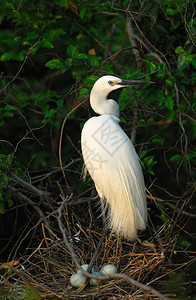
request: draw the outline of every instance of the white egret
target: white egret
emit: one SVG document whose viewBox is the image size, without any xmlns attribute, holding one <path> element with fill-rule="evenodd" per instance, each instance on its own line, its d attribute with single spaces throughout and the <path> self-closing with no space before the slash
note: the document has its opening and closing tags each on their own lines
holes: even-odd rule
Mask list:
<svg viewBox="0 0 196 300">
<path fill-rule="evenodd" d="M 117 234 L 119 234 L 129 240 L 136 239 L 138 230 L 145 230 L 147 221 L 147 208 L 144 179 L 138 156 L 131 141 L 119 125 L 119 105 L 113 99 L 107 99 L 108 94 L 114 90 L 134 84 L 147 84 L 151 81 L 133 80 L 126 80 L 113 76 L 107 75 L 98 79 L 95 83 L 90 94 L 90 103 L 93 110 L 100 115 L 89 119 L 84 125 L 82 132 L 81 141 L 82 151 L 85 167 L 90 174 L 95 184 L 95 186 L 101 200 L 103 213 L 107 210 L 107 224 L 110 229 Z"/>
</svg>

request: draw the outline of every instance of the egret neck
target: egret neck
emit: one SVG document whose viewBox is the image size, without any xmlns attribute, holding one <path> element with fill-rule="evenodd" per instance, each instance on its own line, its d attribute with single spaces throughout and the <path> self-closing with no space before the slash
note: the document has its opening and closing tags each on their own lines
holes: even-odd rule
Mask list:
<svg viewBox="0 0 196 300">
<path fill-rule="evenodd" d="M 94 87 L 91 92 L 90 97 L 90 102 L 91 106 L 94 111 L 95 112 L 100 115 L 112 115 L 118 118 L 119 118 L 119 106 L 116 101 L 115 101 L 111 99 L 107 99 L 107 95 L 110 94 L 105 90 L 97 90 L 96 87 Z"/>
</svg>

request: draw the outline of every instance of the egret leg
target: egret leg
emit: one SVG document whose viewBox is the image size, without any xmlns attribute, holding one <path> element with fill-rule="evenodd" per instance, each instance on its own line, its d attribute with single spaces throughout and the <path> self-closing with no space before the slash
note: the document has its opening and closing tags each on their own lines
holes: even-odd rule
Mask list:
<svg viewBox="0 0 196 300">
<path fill-rule="evenodd" d="M 151 227 L 151 225 L 148 221 L 147 227 L 151 236 L 152 240 L 155 246 L 157 243 L 157 242 L 154 234 Z"/>
<path fill-rule="evenodd" d="M 103 241 L 105 237 L 107 232 L 105 231 L 104 230 L 103 234 L 100 239 L 96 249 L 90 262 L 88 267 L 87 272 L 91 273 L 92 269 L 93 266 L 96 259 L 101 246 Z"/>
</svg>

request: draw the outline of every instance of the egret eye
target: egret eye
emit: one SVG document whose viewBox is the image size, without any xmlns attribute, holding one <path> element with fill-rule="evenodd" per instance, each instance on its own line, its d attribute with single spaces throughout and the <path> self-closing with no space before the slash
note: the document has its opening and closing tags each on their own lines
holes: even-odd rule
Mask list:
<svg viewBox="0 0 196 300">
<path fill-rule="evenodd" d="M 108 84 L 112 85 L 113 83 L 114 82 L 110 80 L 109 82 L 108 80 Z"/>
</svg>

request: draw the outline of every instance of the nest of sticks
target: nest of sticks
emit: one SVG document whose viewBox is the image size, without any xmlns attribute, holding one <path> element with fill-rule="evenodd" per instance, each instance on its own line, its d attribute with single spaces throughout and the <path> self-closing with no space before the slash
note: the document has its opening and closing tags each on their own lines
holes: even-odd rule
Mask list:
<svg viewBox="0 0 196 300">
<path fill-rule="evenodd" d="M 102 220 L 97 213 L 97 200 L 88 199 L 76 201 L 71 197 L 67 198 L 62 194 L 61 201 L 57 202 L 55 207 L 45 201 L 50 209 L 45 216 L 40 207 L 36 208 L 40 216 L 34 226 L 29 229 L 28 233 L 31 237 L 30 241 L 25 250 L 19 255 L 12 255 L 12 259 L 8 263 L 4 263 L 1 267 L 1 285 L 4 291 L 1 290 L 1 299 L 175 299 L 175 293 L 169 292 L 165 289 L 162 283 L 170 274 L 183 267 L 183 263 L 175 266 L 170 261 L 174 253 L 180 252 L 179 248 L 173 235 L 168 236 L 168 224 L 164 223 L 157 230 L 150 218 L 150 224 L 153 234 L 148 230 L 140 235 L 136 241 L 132 242 L 127 241 L 116 236 L 108 231 L 104 238 L 100 249 L 93 266 L 97 272 L 106 264 L 114 264 L 118 269 L 118 274 L 112 275 L 108 277 L 104 280 L 100 280 L 97 286 L 93 286 L 87 284 L 78 289 L 71 286 L 70 281 L 71 275 L 77 272 L 77 263 L 81 264 L 89 264 L 92 258 L 98 244 L 103 234 L 103 225 Z M 19 239 L 17 248 L 21 242 Z M 179 214 L 183 213 L 183 208 Z M 192 261 L 190 257 L 190 265 Z"/>
</svg>

